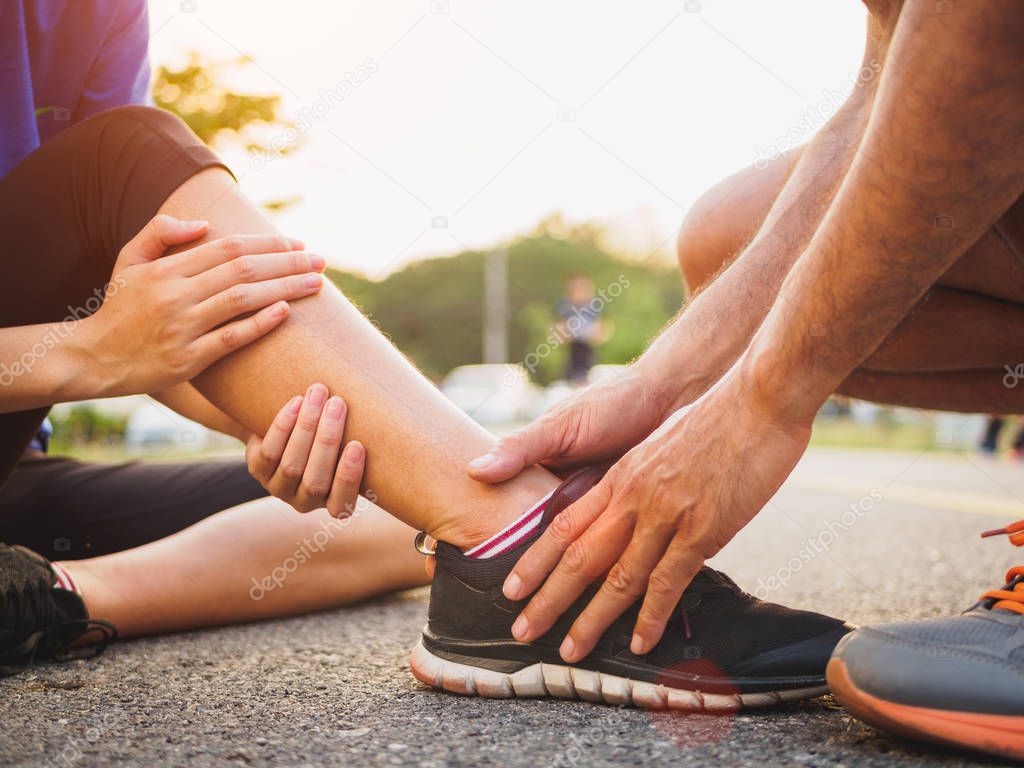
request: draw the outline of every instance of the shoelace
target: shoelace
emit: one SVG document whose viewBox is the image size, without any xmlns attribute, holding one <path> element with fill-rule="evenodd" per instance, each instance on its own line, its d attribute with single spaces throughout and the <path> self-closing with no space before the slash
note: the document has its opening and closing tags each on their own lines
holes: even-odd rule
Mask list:
<svg viewBox="0 0 1024 768">
<path fill-rule="evenodd" d="M 97 656 L 103 653 L 109 644 L 117 639 L 118 633 L 116 627 L 110 622 L 94 619 L 76 619 L 55 623 L 53 602 L 45 598 L 52 587 L 41 580 L 20 590 L 10 589 L 7 595 L 8 605 L 13 605 L 13 620 L 16 626 L 21 624 L 32 612 L 36 613 L 35 619 L 43 624 L 44 628 L 32 633 L 16 647 L 6 652 L 0 664 L 0 675 L 15 674 L 31 667 L 40 648 L 47 648 L 55 661 L 66 661 Z M 100 635 L 99 643 L 72 650 L 69 645 L 81 637 L 97 631 Z"/>
<path fill-rule="evenodd" d="M 996 601 L 988 607 L 995 609 L 1002 609 L 1024 615 L 1024 566 L 1017 566 L 1009 569 L 1006 575 L 1006 582 L 1003 588 L 986 592 L 981 599 Z M 1003 528 L 986 531 L 981 534 L 982 538 L 1000 535 L 1007 535 L 1012 544 L 1019 547 L 1024 547 L 1024 519 Z"/>
</svg>

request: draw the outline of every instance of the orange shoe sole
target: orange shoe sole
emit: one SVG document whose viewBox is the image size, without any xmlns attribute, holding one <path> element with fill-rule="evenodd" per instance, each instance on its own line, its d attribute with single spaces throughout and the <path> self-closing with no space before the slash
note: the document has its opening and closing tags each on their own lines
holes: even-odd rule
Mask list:
<svg viewBox="0 0 1024 768">
<path fill-rule="evenodd" d="M 827 680 L 836 699 L 855 716 L 869 724 L 886 731 L 910 738 L 981 751 L 996 756 L 1024 760 L 1024 716 L 1008 716 L 935 709 L 892 703 L 860 690 L 854 685 L 842 660 L 833 658 L 827 666 Z"/>
</svg>

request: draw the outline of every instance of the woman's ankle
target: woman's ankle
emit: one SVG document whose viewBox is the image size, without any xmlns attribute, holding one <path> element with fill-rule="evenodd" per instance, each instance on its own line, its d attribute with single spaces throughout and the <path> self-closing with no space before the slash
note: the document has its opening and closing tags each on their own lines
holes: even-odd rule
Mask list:
<svg viewBox="0 0 1024 768">
<path fill-rule="evenodd" d="M 490 488 L 494 497 L 482 499 L 470 509 L 447 509 L 440 515 L 438 524 L 426 532 L 434 538 L 466 551 L 478 546 L 515 522 L 549 496 L 559 483 L 558 478 L 545 470 L 535 467 L 509 483 Z"/>
</svg>

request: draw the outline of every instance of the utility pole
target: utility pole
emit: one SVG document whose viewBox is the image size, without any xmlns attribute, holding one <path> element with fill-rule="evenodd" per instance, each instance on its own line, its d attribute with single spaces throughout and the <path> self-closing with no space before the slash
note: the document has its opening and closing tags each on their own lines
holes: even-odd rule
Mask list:
<svg viewBox="0 0 1024 768">
<path fill-rule="evenodd" d="M 487 251 L 484 258 L 483 326 L 483 362 L 502 364 L 508 362 L 508 336 L 507 331 L 508 309 L 508 255 L 505 249 Z"/>
</svg>

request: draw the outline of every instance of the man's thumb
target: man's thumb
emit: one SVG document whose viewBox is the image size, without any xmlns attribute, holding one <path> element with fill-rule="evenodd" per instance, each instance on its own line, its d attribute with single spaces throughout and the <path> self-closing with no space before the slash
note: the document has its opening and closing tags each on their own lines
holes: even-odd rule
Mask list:
<svg viewBox="0 0 1024 768">
<path fill-rule="evenodd" d="M 550 423 L 541 421 L 518 430 L 501 439 L 491 451 L 469 462 L 468 473 L 472 478 L 482 482 L 495 483 L 502 482 L 516 476 L 526 467 L 551 457 L 553 447 L 559 442 L 554 434 Z"/>
<path fill-rule="evenodd" d="M 204 234 L 208 227 L 208 221 L 186 221 L 164 214 L 159 214 L 149 221 L 144 227 L 124 248 L 127 263 L 140 263 L 154 260 L 163 256 L 168 248 L 195 240 Z"/>
</svg>

